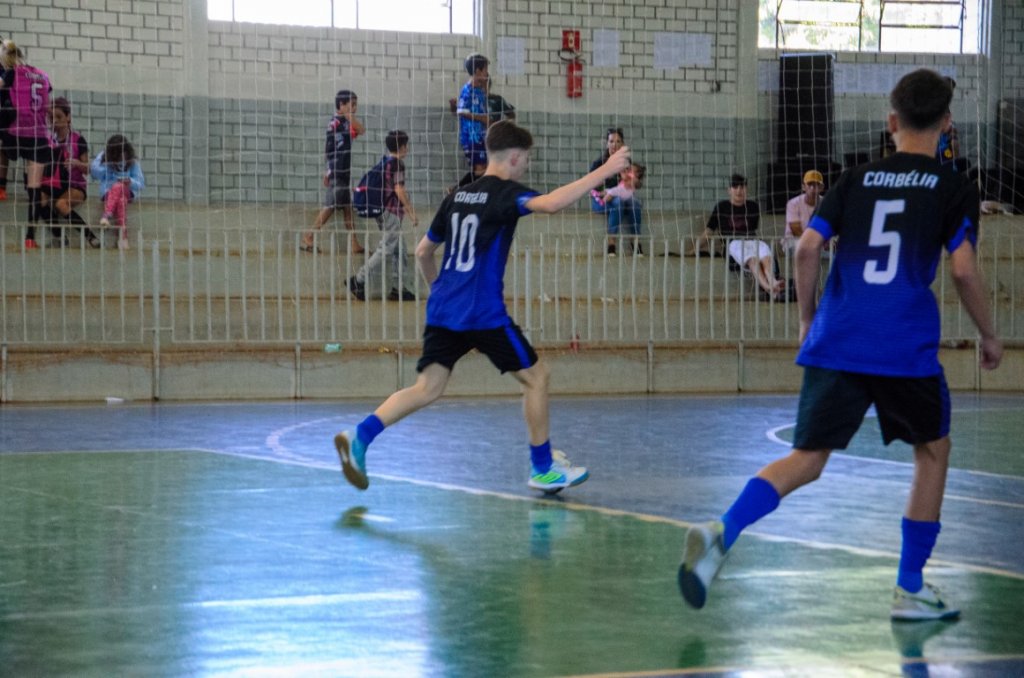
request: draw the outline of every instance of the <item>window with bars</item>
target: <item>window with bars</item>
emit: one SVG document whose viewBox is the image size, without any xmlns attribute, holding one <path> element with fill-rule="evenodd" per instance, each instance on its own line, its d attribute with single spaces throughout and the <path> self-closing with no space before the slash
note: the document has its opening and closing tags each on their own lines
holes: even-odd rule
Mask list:
<svg viewBox="0 0 1024 678">
<path fill-rule="evenodd" d="M 271 24 L 432 33 L 473 34 L 478 32 L 479 0 L 288 0 L 284 2 L 270 2 L 266 0 L 208 0 L 208 18 L 212 20 Z"/>
<path fill-rule="evenodd" d="M 981 51 L 982 42 L 981 35 L 987 9 L 987 0 L 759 0 L 759 46 L 767 48 L 878 52 L 949 53 L 976 54 Z"/>
</svg>

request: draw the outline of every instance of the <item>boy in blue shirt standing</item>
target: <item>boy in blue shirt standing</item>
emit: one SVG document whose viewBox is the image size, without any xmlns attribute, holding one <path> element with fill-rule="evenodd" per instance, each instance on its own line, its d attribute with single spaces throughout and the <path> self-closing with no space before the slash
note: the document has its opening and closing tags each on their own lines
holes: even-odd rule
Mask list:
<svg viewBox="0 0 1024 678">
<path fill-rule="evenodd" d="M 491 120 L 487 90 L 489 61 L 484 55 L 472 54 L 465 61 L 465 67 L 470 77 L 461 90 L 457 105 L 457 112 L 460 128 L 460 142 L 474 178 L 482 175 L 487 165 L 487 153 L 485 143 L 485 136 Z"/>
<path fill-rule="evenodd" d="M 708 588 L 741 530 L 778 508 L 781 498 L 820 477 L 832 450 L 845 448 L 859 427 L 869 406 L 874 404 L 885 444 L 897 438 L 913 445 L 915 472 L 902 523 L 902 547 L 891 613 L 892 620 L 911 621 L 956 618 L 960 611 L 944 602 L 936 589 L 923 581 L 923 569 L 936 542 L 951 444 L 949 438 L 950 406 L 948 389 L 937 354 L 940 335 L 939 311 L 931 288 L 943 247 L 949 252 L 951 273 L 961 301 L 980 333 L 980 367 L 994 370 L 1000 363 L 1003 348 L 995 332 L 975 254 L 979 221 L 979 196 L 975 185 L 934 158 L 939 134 L 949 123 L 950 83 L 933 71 L 922 68 L 903 77 L 891 92 L 888 125 L 898 145 L 894 155 L 847 171 L 824 199 L 797 244 L 795 265 L 800 311 L 800 349 L 796 362 L 805 369 L 792 452 L 758 471 L 721 519 L 689 529 L 677 580 L 685 600 L 696 609 L 704 606 Z M 815 305 L 821 247 L 835 234 L 842 238 L 819 305 Z"/>
<path fill-rule="evenodd" d="M 365 462 L 366 447 L 387 427 L 433 402 L 443 394 L 455 363 L 473 348 L 487 356 L 502 373 L 509 372 L 522 386 L 532 468 L 527 485 L 551 494 L 586 481 L 588 469 L 572 465 L 562 452 L 550 449 L 548 396 L 549 371 L 507 312 L 503 292 L 505 268 L 518 220 L 531 212 L 556 213 L 587 195 L 591 188 L 629 167 L 629 148 L 623 147 L 602 166 L 578 180 L 542 195 L 517 182 L 528 169 L 532 135 L 509 120 L 491 125 L 486 138 L 488 164 L 484 176 L 463 190 L 457 190 L 445 199 L 416 250 L 417 262 L 432 291 L 427 306 L 422 355 L 417 364 L 418 378 L 414 385 L 394 393 L 353 431 L 340 432 L 334 440 L 346 479 L 360 490 L 368 486 Z M 444 244 L 444 253 L 439 267 L 434 254 Z"/>
</svg>

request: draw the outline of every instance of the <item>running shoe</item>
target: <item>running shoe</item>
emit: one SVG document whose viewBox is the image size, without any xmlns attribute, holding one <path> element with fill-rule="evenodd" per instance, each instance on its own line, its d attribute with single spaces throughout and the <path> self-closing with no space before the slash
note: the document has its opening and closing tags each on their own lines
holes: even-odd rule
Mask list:
<svg viewBox="0 0 1024 678">
<path fill-rule="evenodd" d="M 367 489 L 369 484 L 365 466 L 365 459 L 366 447 L 350 430 L 335 435 L 334 442 L 341 464 L 343 473 L 348 481 L 358 489 L 363 490 Z"/>
<path fill-rule="evenodd" d="M 351 293 L 360 301 L 365 301 L 366 295 L 365 284 L 358 281 L 356 276 L 349 277 L 348 286 Z"/>
<path fill-rule="evenodd" d="M 960 610 L 948 606 L 941 597 L 938 589 L 931 584 L 925 583 L 919 592 L 911 593 L 897 585 L 894 590 L 891 612 L 891 619 L 899 621 L 947 620 L 957 618 L 960 614 Z"/>
<path fill-rule="evenodd" d="M 555 494 L 563 489 L 581 484 L 589 478 L 589 471 L 585 467 L 573 466 L 564 453 L 559 450 L 552 450 L 552 465 L 547 471 L 541 472 L 535 469 L 531 469 L 531 475 L 528 483 L 529 487 L 540 490 L 547 494 Z"/>
<path fill-rule="evenodd" d="M 723 540 L 724 527 L 722 521 L 717 521 L 692 526 L 686 534 L 683 559 L 678 572 L 678 583 L 681 593 L 688 604 L 697 609 L 702 608 L 706 602 L 708 588 L 720 569 L 726 556 Z"/>
</svg>

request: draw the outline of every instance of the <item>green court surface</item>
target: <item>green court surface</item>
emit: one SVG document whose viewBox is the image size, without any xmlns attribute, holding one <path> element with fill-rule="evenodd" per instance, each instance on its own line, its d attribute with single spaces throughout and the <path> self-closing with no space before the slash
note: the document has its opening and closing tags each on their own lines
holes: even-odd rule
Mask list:
<svg viewBox="0 0 1024 678">
<path fill-rule="evenodd" d="M 142 452 L 3 454 L 0 466 L 0 674 L 11 676 L 347 675 L 358 676 L 490 676 L 740 674 L 835 676 L 915 675 L 925 640 L 941 634 L 941 651 L 929 657 L 934 675 L 1012 675 L 1024 665 L 1024 633 L 1020 619 L 1024 576 L 972 567 L 932 566 L 930 579 L 953 590 L 967 614 L 957 623 L 891 625 L 887 616 L 897 554 L 749 536 L 737 544 L 705 610 L 688 610 L 678 594 L 675 577 L 685 524 L 663 518 L 436 484 L 374 477 L 369 493 L 355 494 L 336 469 L 196 451 Z"/>
</svg>

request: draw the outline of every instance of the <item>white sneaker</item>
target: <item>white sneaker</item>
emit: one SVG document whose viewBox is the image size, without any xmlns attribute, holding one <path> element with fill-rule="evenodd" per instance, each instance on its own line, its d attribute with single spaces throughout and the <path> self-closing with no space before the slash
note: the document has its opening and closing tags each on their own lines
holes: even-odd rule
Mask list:
<svg viewBox="0 0 1024 678">
<path fill-rule="evenodd" d="M 693 526 L 687 531 L 682 562 L 678 572 L 678 584 L 685 601 L 696 609 L 702 608 L 706 602 L 708 588 L 720 569 L 726 556 L 723 540 L 724 524 L 718 520 L 707 523 Z"/>
<path fill-rule="evenodd" d="M 891 616 L 892 620 L 907 621 L 946 620 L 957 618 L 960 614 L 960 610 L 949 606 L 943 601 L 937 588 L 929 583 L 925 583 L 919 592 L 911 593 L 897 585 L 894 590 Z"/>
<path fill-rule="evenodd" d="M 555 494 L 568 487 L 576 486 L 587 480 L 589 476 L 588 468 L 573 465 L 561 450 L 552 450 L 552 465 L 546 472 L 539 472 L 531 468 L 531 475 L 528 483 L 529 487 L 540 490 L 547 494 Z"/>
<path fill-rule="evenodd" d="M 352 431 L 345 431 L 334 436 L 335 447 L 340 460 L 344 476 L 352 485 L 361 490 L 366 490 L 369 484 L 366 471 L 365 460 L 366 447 Z"/>
</svg>

